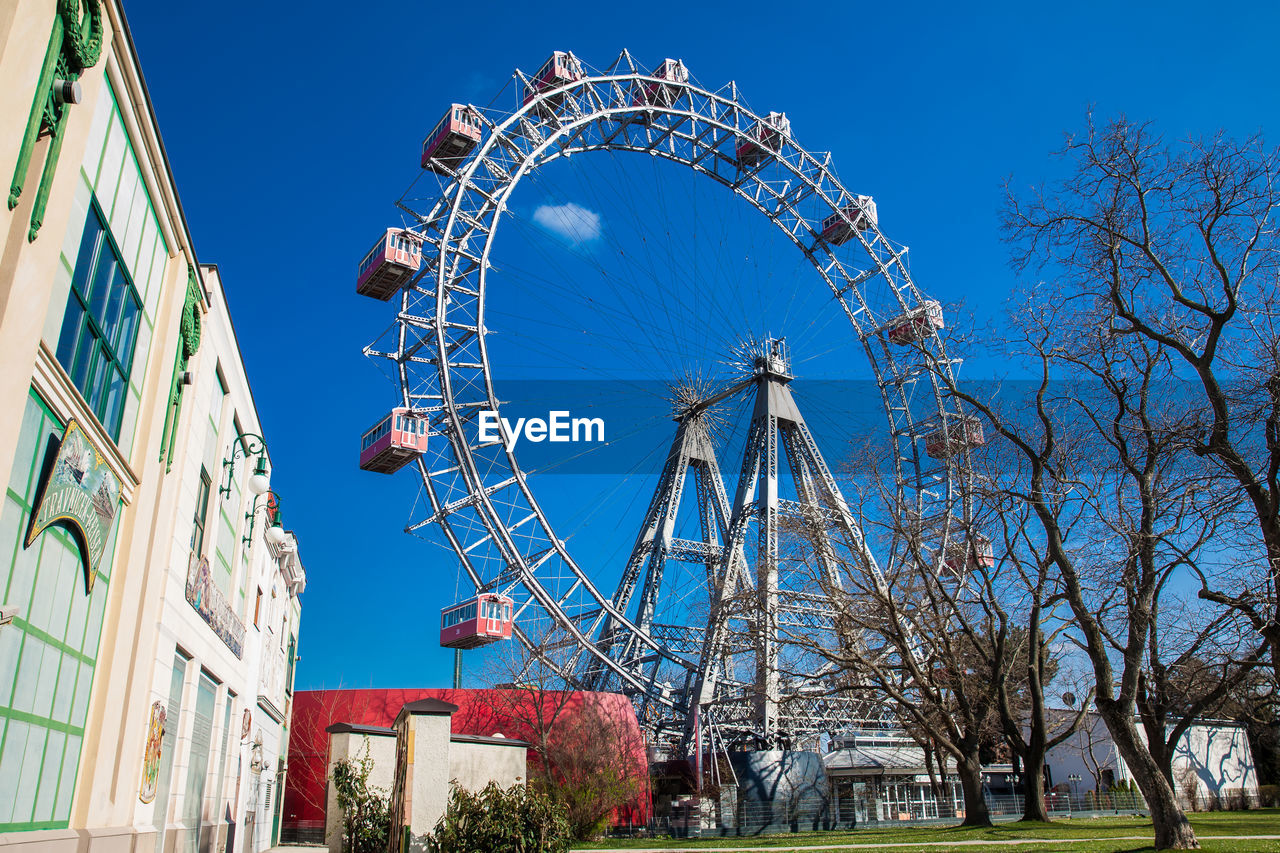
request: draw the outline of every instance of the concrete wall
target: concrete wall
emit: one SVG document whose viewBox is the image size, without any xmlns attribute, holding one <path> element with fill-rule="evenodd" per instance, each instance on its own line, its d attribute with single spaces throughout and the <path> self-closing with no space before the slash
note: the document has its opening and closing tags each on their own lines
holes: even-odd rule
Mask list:
<svg viewBox="0 0 1280 853">
<path fill-rule="evenodd" d="M 389 793 L 394 783 L 396 755 L 396 739 L 394 734 L 367 734 L 352 732 L 337 732 L 330 735 L 328 773 L 329 782 L 326 791 L 325 839 L 331 853 L 341 853 L 344 814 L 337 804 L 337 794 L 332 781 L 333 767 L 345 759 L 358 760 L 367 753 L 372 763 L 369 779 L 370 786 Z"/>
<path fill-rule="evenodd" d="M 1258 780 L 1246 731 L 1242 726 L 1222 723 L 1206 723 L 1191 727 L 1177 745 L 1173 762 L 1173 772 L 1175 783 L 1182 792 L 1201 798 L 1242 790 L 1248 794 L 1257 795 Z"/>
<path fill-rule="evenodd" d="M 395 786 L 393 790 L 390 850 L 394 853 L 428 853 L 427 839 L 446 811 L 453 781 L 468 790 L 480 790 L 492 781 L 505 788 L 526 782 L 527 744 L 521 741 L 451 734 L 451 714 L 458 706 L 429 699 L 405 705 L 396 720 Z"/>
<path fill-rule="evenodd" d="M 449 760 L 449 778 L 466 790 L 477 791 L 494 781 L 501 787 L 505 788 L 525 782 L 527 777 L 527 748 L 521 741 L 507 744 L 479 742 L 463 739 L 455 739 L 450 743 Z"/>
<path fill-rule="evenodd" d="M 410 852 L 426 853 L 427 848 L 421 841 L 434 830 L 436 824 L 445 812 L 448 800 L 451 764 L 450 717 L 446 715 L 413 715 L 410 719 L 409 729 L 410 737 L 408 753 L 411 757 L 412 765 L 411 773 L 406 776 L 406 784 L 411 787 L 411 796 L 405 818 L 410 834 Z"/>
<path fill-rule="evenodd" d="M 1202 798 L 1209 795 L 1220 795 L 1241 789 L 1256 795 L 1258 782 L 1246 731 L 1239 724 L 1224 722 L 1204 722 L 1191 725 L 1176 745 L 1172 766 L 1175 786 L 1181 794 Z M 1116 748 L 1100 716 L 1090 713 L 1081 729 L 1065 742 L 1051 750 L 1046 759 L 1055 785 L 1067 783 L 1069 775 L 1077 774 L 1083 779 L 1071 790 L 1090 791 L 1102 786 L 1108 777 L 1119 783 L 1127 783 L 1132 777 Z M 1139 725 L 1138 733 L 1145 740 L 1145 731 Z"/>
</svg>

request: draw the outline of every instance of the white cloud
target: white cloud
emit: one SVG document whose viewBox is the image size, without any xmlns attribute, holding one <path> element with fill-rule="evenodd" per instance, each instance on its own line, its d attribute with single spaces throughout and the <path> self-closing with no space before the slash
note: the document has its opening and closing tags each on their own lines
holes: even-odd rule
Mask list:
<svg viewBox="0 0 1280 853">
<path fill-rule="evenodd" d="M 537 224 L 563 238 L 572 244 L 577 245 L 598 239 L 601 234 L 601 218 L 599 214 L 575 203 L 570 202 L 559 206 L 541 205 L 534 211 L 533 219 Z"/>
</svg>

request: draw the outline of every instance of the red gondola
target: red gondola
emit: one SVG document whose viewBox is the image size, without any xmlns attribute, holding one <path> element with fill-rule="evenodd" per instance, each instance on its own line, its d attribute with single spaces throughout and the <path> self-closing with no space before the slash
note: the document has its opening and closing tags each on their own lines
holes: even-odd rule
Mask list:
<svg viewBox="0 0 1280 853">
<path fill-rule="evenodd" d="M 420 167 L 444 174 L 447 169 L 456 171 L 465 159 L 481 140 L 482 124 L 478 114 L 465 105 L 453 104 L 448 112 L 424 139 Z"/>
<path fill-rule="evenodd" d="M 821 234 L 822 239 L 834 245 L 842 245 L 852 239 L 856 231 L 868 231 L 875 227 L 878 221 L 875 203 L 871 196 L 858 195 L 853 202 L 823 220 Z"/>
<path fill-rule="evenodd" d="M 580 63 L 571 53 L 556 51 L 530 79 L 525 88 L 523 103 L 527 106 L 541 92 L 559 87 L 583 79 L 584 75 Z M 552 106 L 558 106 L 560 98 L 553 99 Z"/>
<path fill-rule="evenodd" d="M 363 258 L 358 267 L 357 294 L 386 301 L 403 288 L 422 267 L 422 237 L 404 229 L 390 228 Z"/>
<path fill-rule="evenodd" d="M 889 322 L 886 327 L 887 338 L 893 344 L 904 345 L 925 339 L 944 327 L 944 320 L 941 305 L 938 301 L 929 300 Z"/>
<path fill-rule="evenodd" d="M 393 473 L 419 456 L 427 447 L 428 422 L 426 418 L 415 416 L 408 408 L 398 407 L 362 435 L 360 461 L 360 469 L 381 473 Z"/>
<path fill-rule="evenodd" d="M 925 448 L 927 455 L 935 459 L 947 459 L 961 452 L 984 445 L 985 441 L 981 422 L 976 418 L 953 418 L 948 426 L 934 431 L 925 437 Z"/>
<path fill-rule="evenodd" d="M 988 568 L 994 565 L 994 551 L 991 541 L 984 536 L 976 533 L 966 539 L 952 543 L 947 547 L 944 562 L 945 569 L 960 577 L 971 570 L 979 567 Z"/>
<path fill-rule="evenodd" d="M 785 113 L 770 112 L 766 118 L 755 123 L 748 132 L 747 138 L 739 140 L 736 147 L 736 156 L 739 168 L 745 169 L 754 167 L 764 159 L 781 151 L 783 137 L 790 134 L 790 124 Z"/>
<path fill-rule="evenodd" d="M 513 599 L 497 593 L 481 593 L 474 599 L 443 609 L 441 613 L 440 645 L 447 648 L 468 649 L 511 638 L 513 618 Z"/>
</svg>

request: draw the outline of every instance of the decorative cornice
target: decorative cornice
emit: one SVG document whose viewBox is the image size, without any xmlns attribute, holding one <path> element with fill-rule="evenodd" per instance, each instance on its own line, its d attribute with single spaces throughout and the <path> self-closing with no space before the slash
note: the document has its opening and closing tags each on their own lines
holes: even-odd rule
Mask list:
<svg viewBox="0 0 1280 853">
<path fill-rule="evenodd" d="M 103 427 L 47 344 L 42 340 L 39 346 L 32 376 L 32 386 L 63 424 L 74 418 L 102 451 L 110 468 L 120 481 L 120 498 L 125 505 L 131 504 L 140 479 Z"/>
<path fill-rule="evenodd" d="M 262 709 L 273 721 L 280 725 L 284 720 L 284 713 L 265 695 L 260 694 L 257 698 L 258 707 Z"/>
</svg>

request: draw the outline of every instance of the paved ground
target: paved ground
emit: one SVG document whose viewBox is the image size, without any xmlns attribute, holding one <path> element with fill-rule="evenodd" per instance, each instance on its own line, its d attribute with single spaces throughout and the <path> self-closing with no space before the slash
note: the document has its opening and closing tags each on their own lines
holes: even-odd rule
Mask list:
<svg viewBox="0 0 1280 853">
<path fill-rule="evenodd" d="M 808 845 L 756 847 L 709 847 L 697 846 L 630 848 L 621 848 L 628 853 L 668 853 L 672 851 L 696 850 L 700 853 L 758 853 L 762 851 L 862 850 L 901 848 L 936 848 L 985 847 L 1031 845 L 1059 845 L 1073 843 L 1124 841 L 1150 842 L 1152 837 L 1148 835 L 1039 839 L 1025 838 L 1014 840 L 960 840 L 937 842 L 850 843 L 846 844 L 821 843 Z M 1199 840 L 1280 840 L 1280 835 L 1198 835 Z M 572 853 L 619 853 L 619 848 L 606 849 L 575 849 Z"/>
</svg>

